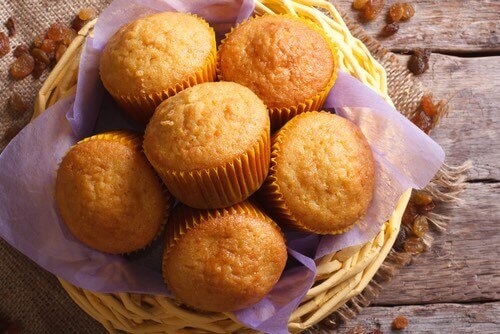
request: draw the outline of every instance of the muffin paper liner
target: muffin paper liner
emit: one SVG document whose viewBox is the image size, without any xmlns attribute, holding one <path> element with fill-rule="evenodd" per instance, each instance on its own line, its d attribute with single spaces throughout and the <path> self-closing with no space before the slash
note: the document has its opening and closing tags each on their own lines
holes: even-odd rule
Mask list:
<svg viewBox="0 0 500 334">
<path fill-rule="evenodd" d="M 305 23 L 323 36 L 329 45 L 333 55 L 335 66 L 332 75 L 324 89 L 311 98 L 304 101 L 295 106 L 279 107 L 268 107 L 271 121 L 271 130 L 273 132 L 281 128 L 285 123 L 298 114 L 309 111 L 320 110 L 326 99 L 330 90 L 335 83 L 340 66 L 337 48 L 323 30 L 310 21 L 304 18 L 300 18 L 289 15 L 282 15 L 280 16 L 291 18 Z M 217 61 L 217 76 L 220 81 L 224 81 L 224 78 L 221 72 L 221 58 L 219 55 Z M 221 41 L 218 50 L 219 53 L 223 45 L 229 36 L 238 26 L 235 26 Z M 241 25 L 249 21 L 253 20 L 258 16 L 254 16 L 238 24 Z M 266 14 L 262 16 L 267 16 L 270 14 Z"/>
<path fill-rule="evenodd" d="M 198 71 L 181 82 L 177 83 L 175 86 L 169 87 L 165 90 L 142 95 L 121 95 L 114 92 L 109 87 L 108 90 L 120 107 L 130 116 L 136 120 L 143 123 L 147 123 L 157 107 L 161 102 L 185 89 L 201 83 L 214 81 L 216 77 L 217 56 L 217 52 L 215 34 L 213 28 L 209 27 L 213 34 L 211 51 L 207 58 L 206 62 Z M 202 18 L 203 23 L 209 26 L 207 22 Z"/>
<path fill-rule="evenodd" d="M 69 148 L 83 138 L 96 133 L 96 129 L 104 130 L 129 129 L 142 130 L 143 126 L 126 119 L 105 92 L 99 80 L 99 62 L 102 49 L 108 38 L 124 24 L 140 16 L 168 10 L 177 10 L 197 14 L 220 26 L 227 27 L 250 16 L 253 11 L 253 0 L 201 0 L 184 2 L 171 0 L 114 0 L 100 16 L 94 31 L 94 37 L 88 37 L 82 52 L 76 95 L 60 100 L 23 129 L 0 154 L 0 237 L 42 267 L 66 281 L 83 289 L 105 293 L 127 292 L 171 296 L 162 279 L 162 247 L 150 247 L 147 256 L 130 260 L 122 256 L 105 254 L 88 248 L 73 237 L 61 221 L 55 209 L 54 190 L 57 167 Z M 376 185 L 373 200 L 364 218 L 348 232 L 332 236 L 326 236 L 289 230 L 285 232 L 290 260 L 278 283 L 264 299 L 251 307 L 233 313 L 243 325 L 258 331 L 269 333 L 287 333 L 288 320 L 314 282 L 316 267 L 314 259 L 347 247 L 364 243 L 375 236 L 384 222 L 390 217 L 401 195 L 410 188 L 421 189 L 432 179 L 444 160 L 444 153 L 439 145 L 388 104 L 375 92 L 358 80 L 339 70 L 337 79 L 326 100 L 323 109 L 333 111 L 355 123 L 362 131 L 372 148 L 376 164 Z M 221 12 L 220 4 L 231 6 L 235 11 Z M 228 30 L 217 30 L 222 34 Z"/>
<path fill-rule="evenodd" d="M 339 234 L 344 233 L 353 228 L 354 224 L 346 228 L 340 229 L 334 229 L 326 231 L 312 228 L 313 227 L 306 226 L 298 219 L 294 216 L 292 211 L 288 207 L 283 194 L 278 184 L 276 174 L 276 160 L 280 153 L 280 148 L 287 131 L 287 126 L 285 125 L 272 136 L 271 161 L 268 176 L 263 185 L 259 190 L 257 194 L 261 204 L 265 207 L 266 211 L 280 224 L 291 228 L 305 232 L 310 232 L 318 234 Z"/>
<path fill-rule="evenodd" d="M 142 149 L 142 135 L 134 131 L 126 130 L 114 130 L 84 138 L 74 145 L 71 147 L 73 147 L 79 144 L 91 141 L 100 140 L 116 141 L 134 149 L 143 154 Z M 126 253 L 128 255 L 132 255 L 140 252 L 146 249 L 162 235 L 168 219 L 170 211 L 174 204 L 174 200 L 161 181 L 158 177 L 158 181 L 163 188 L 167 204 L 165 208 L 165 212 L 163 221 L 156 235 L 146 246 L 141 249 Z"/>
<path fill-rule="evenodd" d="M 192 207 L 200 209 L 219 208 L 227 207 L 246 199 L 260 187 L 264 181 L 268 172 L 270 157 L 270 137 L 269 128 L 266 129 L 255 144 L 247 151 L 230 162 L 223 165 L 207 169 L 188 171 L 163 170 L 157 166 L 157 170 L 162 179 L 171 193 L 182 202 Z"/>
</svg>

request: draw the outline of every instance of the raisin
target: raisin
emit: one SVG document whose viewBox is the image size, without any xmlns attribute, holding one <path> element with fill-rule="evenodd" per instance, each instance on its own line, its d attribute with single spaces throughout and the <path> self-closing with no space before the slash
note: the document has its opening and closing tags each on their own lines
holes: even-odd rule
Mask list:
<svg viewBox="0 0 500 334">
<path fill-rule="evenodd" d="M 27 109 L 27 107 L 19 93 L 15 92 L 13 92 L 8 101 L 8 110 L 13 114 L 19 115 L 20 114 L 24 113 Z"/>
<path fill-rule="evenodd" d="M 364 18 L 369 21 L 373 20 L 377 17 L 378 17 L 382 10 L 384 6 L 385 2 L 385 0 L 370 0 L 366 5 L 364 8 Z"/>
<path fill-rule="evenodd" d="M 389 21 L 393 23 L 396 23 L 400 21 L 403 16 L 404 10 L 404 9 L 401 3 L 397 3 L 390 6 L 389 11 Z"/>
<path fill-rule="evenodd" d="M 357 10 L 363 9 L 365 6 L 370 0 L 354 0 L 353 3 L 353 8 Z"/>
<path fill-rule="evenodd" d="M 424 206 L 419 207 L 419 213 L 420 213 L 424 214 L 431 211 L 435 208 L 435 203 L 433 202 L 430 203 Z"/>
<path fill-rule="evenodd" d="M 402 219 L 402 223 L 405 225 L 409 226 L 413 221 L 417 215 L 418 213 L 418 209 L 415 204 L 411 201 L 410 201 L 407 206 L 403 215 Z"/>
<path fill-rule="evenodd" d="M 9 53 L 10 52 L 10 48 L 9 39 L 7 35 L 5 33 L 1 32 L 0 33 L 0 57 L 2 57 Z"/>
<path fill-rule="evenodd" d="M 407 236 L 406 230 L 403 228 L 401 228 L 394 243 L 394 244 L 393 248 L 397 251 L 402 251 L 405 240 L 406 240 Z"/>
<path fill-rule="evenodd" d="M 403 13 L 401 19 L 402 21 L 406 21 L 413 17 L 415 13 L 415 10 L 413 6 L 409 3 L 404 3 L 402 4 L 403 8 Z"/>
<path fill-rule="evenodd" d="M 413 221 L 412 231 L 416 236 L 422 238 L 428 233 L 429 229 L 429 225 L 426 217 L 424 216 L 419 216 Z"/>
<path fill-rule="evenodd" d="M 67 46 L 69 46 L 74 39 L 77 35 L 77 33 L 74 29 L 70 28 L 68 28 L 65 32 L 65 34 L 62 43 L 63 44 Z"/>
<path fill-rule="evenodd" d="M 89 7 L 86 7 L 79 10 L 78 16 L 81 20 L 86 21 L 94 19 L 97 15 L 97 11 L 93 8 Z"/>
<path fill-rule="evenodd" d="M 407 238 L 403 245 L 403 248 L 405 252 L 412 254 L 417 254 L 421 253 L 425 251 L 425 245 L 422 239 L 417 237 L 411 237 Z"/>
<path fill-rule="evenodd" d="M 44 39 L 41 44 L 39 48 L 46 53 L 49 59 L 53 59 L 55 54 L 57 43 L 50 39 Z"/>
<path fill-rule="evenodd" d="M 423 96 L 421 102 L 421 107 L 423 112 L 427 115 L 433 117 L 437 116 L 438 113 L 438 109 L 436 104 L 434 104 L 432 94 L 428 93 Z"/>
<path fill-rule="evenodd" d="M 407 327 L 409 324 L 409 322 L 407 318 L 403 316 L 398 316 L 393 320 L 392 324 L 392 328 L 396 330 L 401 330 L 407 328 Z"/>
<path fill-rule="evenodd" d="M 47 37 L 55 42 L 59 42 L 63 40 L 65 32 L 68 28 L 67 26 L 60 22 L 54 22 L 49 28 L 47 32 Z"/>
<path fill-rule="evenodd" d="M 349 330 L 348 334 L 365 334 L 366 332 L 364 327 L 360 325 L 358 325 L 356 326 L 350 330 Z"/>
<path fill-rule="evenodd" d="M 37 59 L 36 58 L 34 69 L 32 73 L 34 79 L 39 79 L 48 65 L 48 63 L 43 62 Z"/>
<path fill-rule="evenodd" d="M 16 22 L 14 18 L 13 17 L 9 17 L 5 24 L 6 29 L 7 27 L 9 37 L 14 37 L 16 33 Z"/>
<path fill-rule="evenodd" d="M 386 36 L 391 36 L 395 34 L 399 31 L 399 25 L 396 23 L 391 23 L 387 25 L 383 28 L 383 35 Z"/>
<path fill-rule="evenodd" d="M 432 202 L 432 197 L 424 192 L 420 190 L 413 190 L 412 194 L 411 195 L 411 201 L 417 205 L 418 206 L 423 206 L 428 204 Z"/>
<path fill-rule="evenodd" d="M 56 62 L 60 62 L 59 61 L 67 49 L 67 47 L 63 44 L 61 44 L 57 49 L 55 56 Z"/>
<path fill-rule="evenodd" d="M 29 52 L 29 48 L 25 45 L 19 45 L 14 49 L 13 54 L 15 58 L 17 58 L 21 56 L 23 54 L 28 54 Z"/>
<path fill-rule="evenodd" d="M 47 65 L 48 64 L 50 63 L 50 60 L 47 54 L 42 50 L 38 48 L 35 48 L 31 50 L 31 54 L 35 60 L 43 63 Z"/>
<path fill-rule="evenodd" d="M 432 128 L 433 124 L 433 118 L 427 115 L 423 112 L 419 111 L 411 120 L 415 125 L 419 127 L 422 131 L 428 134 Z"/>
<path fill-rule="evenodd" d="M 78 32 L 86 25 L 87 21 L 81 20 L 77 15 L 72 22 L 71 27 L 73 29 Z"/>
<path fill-rule="evenodd" d="M 34 39 L 33 43 L 34 47 L 38 47 L 39 48 L 41 47 L 43 42 L 46 38 L 46 35 L 44 34 L 38 34 Z"/>
<path fill-rule="evenodd" d="M 10 65 L 9 72 L 13 79 L 18 80 L 24 79 L 26 77 L 31 74 L 34 69 L 35 63 L 34 58 L 29 54 L 23 54 L 18 58 Z"/>
<path fill-rule="evenodd" d="M 411 72 L 416 75 L 419 75 L 423 73 L 427 70 L 429 66 L 428 64 L 430 56 L 430 51 L 426 49 L 415 49 L 413 54 L 410 58 L 409 62 L 408 63 L 408 67 Z"/>
</svg>

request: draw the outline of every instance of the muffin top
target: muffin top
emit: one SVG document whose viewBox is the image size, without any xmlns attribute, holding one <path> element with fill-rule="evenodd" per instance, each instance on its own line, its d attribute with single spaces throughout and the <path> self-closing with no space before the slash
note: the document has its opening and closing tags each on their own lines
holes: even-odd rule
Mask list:
<svg viewBox="0 0 500 334">
<path fill-rule="evenodd" d="M 308 112 L 297 116 L 287 123 L 278 135 L 277 151 L 273 151 L 272 155 L 275 159 L 275 174 L 277 184 L 291 213 L 298 222 L 309 230 L 319 233 L 339 233 L 345 231 L 364 215 L 371 201 L 374 189 L 374 160 L 369 144 L 359 128 L 349 121 L 336 115 L 325 112 Z"/>
<path fill-rule="evenodd" d="M 164 273 L 168 286 L 177 297 L 190 306 L 207 311 L 222 312 L 231 311 L 247 307 L 257 302 L 265 296 L 277 282 L 284 268 L 287 257 L 286 245 L 281 232 L 275 223 L 261 213 L 257 215 L 245 208 L 249 205 L 245 202 L 227 209 L 215 211 L 197 211 L 184 206 L 174 209 L 172 220 L 178 215 L 187 220 L 192 216 L 198 223 L 189 229 L 166 251 L 164 259 Z"/>
<path fill-rule="evenodd" d="M 166 100 L 157 108 L 146 129 L 144 143 L 144 150 L 148 158 L 157 169 L 167 169 L 181 171 L 190 171 L 215 167 L 231 161 L 251 148 L 270 128 L 269 116 L 264 104 L 252 91 L 247 88 L 232 82 L 215 82 L 200 84 L 185 90 Z"/>
<path fill-rule="evenodd" d="M 168 199 L 157 176 L 140 149 L 140 141 L 137 146 L 115 140 L 99 139 L 91 139 L 75 145 L 63 159 L 57 173 L 56 186 L 56 203 L 63 221 L 75 237 L 91 248 L 104 252 L 113 254 L 126 253 L 143 248 L 149 244 L 158 234 L 166 218 Z"/>
<path fill-rule="evenodd" d="M 229 34 L 219 51 L 221 77 L 227 81 L 233 81 L 248 87 L 258 95 L 268 107 L 289 107 L 297 105 L 313 97 L 326 88 L 334 75 L 335 67 L 334 51 L 324 34 L 311 23 L 304 20 L 286 16 L 263 16 L 246 21 Z"/>
<path fill-rule="evenodd" d="M 105 87 L 114 95 L 128 95 L 147 94 L 166 90 L 187 79 L 201 69 L 206 63 L 211 51 L 215 48 L 215 33 L 203 19 L 189 14 L 174 12 L 163 12 L 138 19 L 124 26 L 110 38 L 103 52 L 100 63 L 100 74 Z"/>
</svg>

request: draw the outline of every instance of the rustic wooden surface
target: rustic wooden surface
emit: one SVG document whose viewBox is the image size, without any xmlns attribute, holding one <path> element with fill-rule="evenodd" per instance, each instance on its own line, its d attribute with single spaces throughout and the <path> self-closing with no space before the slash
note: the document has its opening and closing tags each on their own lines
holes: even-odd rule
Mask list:
<svg viewBox="0 0 500 334">
<path fill-rule="evenodd" d="M 339 329 L 339 333 L 347 333 L 358 325 L 364 326 L 368 333 L 379 325 L 383 333 L 391 333 L 390 323 L 398 315 L 404 315 L 411 321 L 404 333 L 500 333 L 500 259 L 498 249 L 500 242 L 500 15 L 500 0 L 442 1 L 419 0 L 411 2 L 416 4 L 416 13 L 413 19 L 401 25 L 400 31 L 394 37 L 384 38 L 377 36 L 385 23 L 384 16 L 363 26 L 368 33 L 376 38 L 386 47 L 399 55 L 400 61 L 406 63 L 409 56 L 401 54 L 414 47 L 427 48 L 433 50 L 429 70 L 420 77 L 424 85 L 438 97 L 450 99 L 450 114 L 432 134 L 447 152 L 447 164 L 460 164 L 470 158 L 474 166 L 469 176 L 468 187 L 461 197 L 467 202 L 456 205 L 445 212 L 451 216 L 447 231 L 436 238 L 432 250 L 414 259 L 412 265 L 403 269 L 383 290 L 372 306 L 362 311 L 361 315 Z M 336 1 L 336 5 L 351 17 L 357 19 L 357 12 L 351 9 L 352 0 Z M 385 1 L 390 4 L 396 1 Z"/>
</svg>

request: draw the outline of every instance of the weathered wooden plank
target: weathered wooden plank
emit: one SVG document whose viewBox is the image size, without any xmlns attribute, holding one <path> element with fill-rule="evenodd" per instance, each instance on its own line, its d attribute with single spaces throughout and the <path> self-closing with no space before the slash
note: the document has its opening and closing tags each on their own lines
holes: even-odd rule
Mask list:
<svg viewBox="0 0 500 334">
<path fill-rule="evenodd" d="M 375 21 L 363 24 L 364 29 L 371 35 L 377 38 L 393 51 L 400 51 L 420 47 L 424 47 L 447 53 L 500 52 L 500 2 L 496 0 L 451 0 L 447 1 L 418 0 L 409 2 L 414 3 L 416 10 L 415 16 L 411 20 L 400 25 L 400 31 L 393 36 L 386 38 L 380 37 L 379 33 L 386 23 L 386 14 L 390 5 L 396 1 L 387 1 L 383 13 Z M 360 23 L 359 12 L 352 9 L 352 0 L 335 0 L 334 2 L 337 7 L 347 13 L 348 17 Z"/>
<path fill-rule="evenodd" d="M 366 329 L 365 333 L 370 333 L 375 328 L 379 329 L 384 333 L 458 333 L 462 334 L 469 333 L 488 333 L 495 334 L 500 332 L 500 301 L 495 303 L 475 304 L 464 305 L 456 304 L 440 304 L 417 306 L 385 307 L 371 307 L 366 309 L 356 318 L 339 328 L 338 333 L 347 333 L 353 328 L 357 326 L 362 326 Z M 409 321 L 408 327 L 403 331 L 392 331 L 391 326 L 393 319 L 399 315 L 405 316 Z"/>
<path fill-rule="evenodd" d="M 498 198 L 500 191 L 500 184 L 470 184 L 462 196 L 466 203 L 452 207 L 445 213 L 452 217 L 446 232 L 437 236 L 434 241 L 432 249 L 414 258 L 411 266 L 403 268 L 384 288 L 373 304 L 380 305 L 397 305 L 454 302 L 491 301 L 500 300 L 500 260 L 498 254 L 498 246 L 500 242 L 500 205 Z"/>
<path fill-rule="evenodd" d="M 500 174 L 499 168 L 500 158 L 500 114 L 497 109 L 500 104 L 500 71 L 495 66 L 500 62 L 500 57 L 470 58 L 462 58 L 440 55 L 432 55 L 429 71 L 421 76 L 424 85 L 438 97 L 451 97 L 450 103 L 451 109 L 449 115 L 432 135 L 443 147 L 447 153 L 447 163 L 458 164 L 467 159 L 472 159 L 475 165 L 469 176 L 480 183 L 471 183 L 462 196 L 466 203 L 450 208 L 445 214 L 452 217 L 447 232 L 436 238 L 433 249 L 415 259 L 412 266 L 404 269 L 383 290 L 376 303 L 382 305 L 414 304 L 448 302 L 464 302 L 490 300 L 497 300 L 500 296 L 500 262 L 496 245 L 500 244 L 500 205 L 498 199 L 500 192 Z M 408 56 L 400 56 L 400 61 L 406 61 Z M 491 179 L 489 183 L 481 183 L 482 179 Z"/>
<path fill-rule="evenodd" d="M 447 162 L 453 164 L 459 164 L 468 158 L 473 159 L 475 167 L 470 175 L 471 179 L 495 179 L 500 180 L 500 113 L 498 109 L 500 105 L 500 57 L 462 58 L 437 54 L 433 54 L 430 59 L 429 70 L 419 77 L 425 86 L 438 97 L 449 99 L 450 109 L 448 116 L 431 135 L 443 146 L 447 154 Z M 405 64 L 410 56 L 399 56 L 400 61 Z"/>
</svg>

